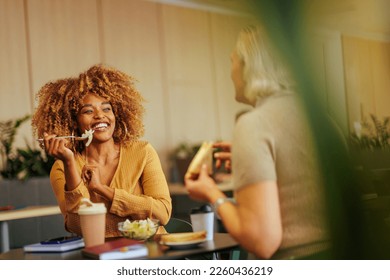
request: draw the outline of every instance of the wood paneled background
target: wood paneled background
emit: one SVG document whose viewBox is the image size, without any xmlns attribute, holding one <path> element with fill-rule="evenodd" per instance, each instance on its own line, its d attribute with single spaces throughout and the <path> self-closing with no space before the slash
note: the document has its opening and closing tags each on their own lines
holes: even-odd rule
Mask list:
<svg viewBox="0 0 390 280">
<path fill-rule="evenodd" d="M 32 113 L 36 105 L 35 94 L 47 81 L 76 75 L 97 63 L 104 63 L 117 68 L 135 77 L 138 81 L 136 85 L 147 101 L 145 120 L 146 133 L 144 139 L 149 140 L 159 153 L 165 172 L 169 169 L 168 155 L 177 144 L 184 141 L 195 144 L 205 140 L 231 139 L 231 135 L 235 114 L 246 106 L 237 104 L 234 99 L 234 89 L 230 77 L 230 56 L 239 30 L 253 20 L 246 16 L 211 12 L 140 0 L 0 0 L 0 95 L 0 120 L 6 120 Z M 21 127 L 17 140 L 17 146 L 24 146 L 25 141 L 33 143 L 30 125 L 26 124 Z"/>
<path fill-rule="evenodd" d="M 355 121 L 359 121 L 363 118 L 369 119 L 369 114 L 373 114 L 381 118 L 390 116 L 390 42 L 347 36 L 342 37 L 345 71 L 346 93 L 348 100 L 348 114 L 351 122 Z"/>
<path fill-rule="evenodd" d="M 0 0 L 0 121 L 6 120 L 32 113 L 36 105 L 35 93 L 48 81 L 78 74 L 96 63 L 106 63 L 134 76 L 138 81 L 137 86 L 147 101 L 145 121 L 146 132 L 145 139 L 152 143 L 161 157 L 164 169 L 168 174 L 169 166 L 168 155 L 179 142 L 199 143 L 204 140 L 230 140 L 236 112 L 248 107 L 237 103 L 234 99 L 234 89 L 230 77 L 230 57 L 239 29 L 253 21 L 250 17 L 233 13 L 202 10 L 163 3 L 159 1 L 123 0 Z M 322 95 L 328 111 L 346 135 L 351 128 L 354 121 L 359 120 L 362 113 L 373 113 L 379 116 L 390 116 L 390 86 L 389 82 L 390 44 L 388 38 L 377 40 L 363 36 L 353 36 L 336 26 L 336 22 L 345 22 L 345 18 L 357 4 L 350 0 L 348 5 L 340 6 L 345 10 L 338 19 L 333 16 L 327 16 L 328 21 L 323 24 L 328 31 L 315 33 L 313 47 L 317 63 L 318 81 L 324 90 Z M 24 146 L 26 142 L 33 143 L 30 125 L 26 124 L 19 131 L 16 146 Z"/>
<path fill-rule="evenodd" d="M 324 90 L 322 95 L 329 113 L 337 122 L 346 135 L 352 130 L 354 122 L 369 118 L 369 114 L 373 114 L 380 118 L 390 117 L 390 19 L 389 15 L 390 1 L 386 0 L 346 0 L 340 1 L 336 0 L 316 1 L 304 0 L 309 26 L 319 28 L 315 34 L 315 57 L 319 65 L 324 66 L 316 68 L 319 83 Z"/>
</svg>

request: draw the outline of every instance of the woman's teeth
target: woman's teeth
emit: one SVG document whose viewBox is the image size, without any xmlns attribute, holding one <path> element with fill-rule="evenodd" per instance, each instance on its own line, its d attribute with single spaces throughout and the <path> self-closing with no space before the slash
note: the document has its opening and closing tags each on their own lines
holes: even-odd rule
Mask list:
<svg viewBox="0 0 390 280">
<path fill-rule="evenodd" d="M 108 124 L 106 123 L 100 123 L 94 126 L 93 127 L 94 131 L 95 130 L 103 129 L 108 127 Z"/>
</svg>

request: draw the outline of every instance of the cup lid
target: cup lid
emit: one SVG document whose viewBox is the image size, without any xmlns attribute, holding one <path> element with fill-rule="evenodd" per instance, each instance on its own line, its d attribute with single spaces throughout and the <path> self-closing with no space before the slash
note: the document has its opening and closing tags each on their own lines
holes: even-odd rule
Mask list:
<svg viewBox="0 0 390 280">
<path fill-rule="evenodd" d="M 106 213 L 107 211 L 104 203 L 93 203 L 87 198 L 82 198 L 79 205 L 78 214 L 81 215 L 86 215 L 99 214 Z"/>
<path fill-rule="evenodd" d="M 206 204 L 200 207 L 196 208 L 192 208 L 191 210 L 191 214 L 197 214 L 213 212 L 212 207 L 210 205 Z"/>
</svg>

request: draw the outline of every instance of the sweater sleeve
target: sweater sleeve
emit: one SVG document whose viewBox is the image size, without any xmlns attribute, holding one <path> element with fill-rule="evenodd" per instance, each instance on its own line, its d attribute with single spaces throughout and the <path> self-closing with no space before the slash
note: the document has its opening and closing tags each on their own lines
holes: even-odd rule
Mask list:
<svg viewBox="0 0 390 280">
<path fill-rule="evenodd" d="M 276 151 L 275 146 L 275 141 L 272 130 L 272 125 L 267 119 L 255 114 L 253 112 L 247 114 L 239 119 L 234 129 L 234 133 L 232 147 L 232 160 L 234 187 L 239 188 L 255 183 L 269 180 L 276 181 L 277 176 L 275 166 Z"/>
<path fill-rule="evenodd" d="M 51 171 L 50 176 L 51 185 L 57 201 L 63 215 L 67 213 L 76 213 L 79 206 L 79 202 L 82 197 L 90 197 L 88 190 L 82 181 L 74 190 L 70 191 L 65 191 L 65 184 L 66 184 L 64 171 L 64 167 L 62 161 L 58 160 L 53 164 Z"/>
<path fill-rule="evenodd" d="M 170 195 L 168 186 L 157 152 L 150 144 L 146 144 L 142 152 L 139 152 L 139 149 L 129 153 L 123 160 L 122 165 L 122 175 L 118 176 L 119 180 L 114 187 L 114 198 L 110 210 L 111 213 L 121 217 L 129 217 L 132 219 L 143 219 L 147 217 L 158 218 L 163 225 L 167 223 L 170 217 L 172 208 Z"/>
</svg>

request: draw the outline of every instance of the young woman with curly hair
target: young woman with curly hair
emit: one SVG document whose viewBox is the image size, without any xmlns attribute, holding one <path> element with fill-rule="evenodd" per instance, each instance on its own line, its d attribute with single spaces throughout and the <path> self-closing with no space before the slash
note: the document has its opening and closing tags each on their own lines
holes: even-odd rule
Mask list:
<svg viewBox="0 0 390 280">
<path fill-rule="evenodd" d="M 168 185 L 155 149 L 147 142 L 138 139 L 144 134 L 143 118 L 144 108 L 142 104 L 143 98 L 134 86 L 133 78 L 118 70 L 100 65 L 95 65 L 75 78 L 61 79 L 48 83 L 41 88 L 37 95 L 39 103 L 32 119 L 33 133 L 44 140 L 40 143 L 48 154 L 56 158 L 50 176 L 52 187 L 64 217 L 66 230 L 75 234 L 82 235 L 77 212 L 81 198 L 88 198 L 94 202 L 104 202 L 107 209 L 106 224 L 106 237 L 120 236 L 116 225 L 126 219 L 135 219 L 156 218 L 164 225 L 169 221 L 172 208 Z M 88 130 L 93 130 L 92 142 L 86 147 L 86 140 L 82 141 L 72 138 L 58 138 L 67 135 L 80 136 Z"/>
</svg>

